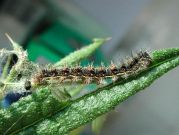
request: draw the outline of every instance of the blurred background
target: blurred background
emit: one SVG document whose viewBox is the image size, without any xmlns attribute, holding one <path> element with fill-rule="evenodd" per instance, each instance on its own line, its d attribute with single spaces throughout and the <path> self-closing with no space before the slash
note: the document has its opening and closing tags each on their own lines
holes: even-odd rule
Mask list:
<svg viewBox="0 0 179 135">
<path fill-rule="evenodd" d="M 84 62 L 84 64 L 93 61 L 98 64 L 102 61 L 107 61 L 114 60 L 115 63 L 118 63 L 120 58 L 129 55 L 132 50 L 137 52 L 141 49 L 153 50 L 171 47 L 179 47 L 179 0 L 111 0 L 73 0 L 69 1 L 61 0 L 0 0 L 0 48 L 6 48 L 11 49 L 10 44 L 4 34 L 7 33 L 16 41 L 24 47 L 29 53 L 29 59 L 42 64 L 50 63 L 54 63 L 75 50 L 80 48 L 90 43 L 92 38 L 99 37 L 113 37 L 110 41 L 101 47 L 94 55 Z M 170 135 L 179 135 L 179 84 L 178 86 L 179 78 L 178 74 L 179 69 L 175 69 L 170 72 L 155 82 L 152 86 L 130 98 L 121 104 L 113 111 L 111 111 L 103 124 L 100 135 Z M 94 134 L 89 123 L 86 128 L 79 134 L 83 135 L 89 135 Z"/>
</svg>

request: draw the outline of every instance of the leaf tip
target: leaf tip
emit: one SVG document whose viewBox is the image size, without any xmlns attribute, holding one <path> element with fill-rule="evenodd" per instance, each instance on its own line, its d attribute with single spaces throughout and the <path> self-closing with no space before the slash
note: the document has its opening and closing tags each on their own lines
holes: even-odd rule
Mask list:
<svg viewBox="0 0 179 135">
<path fill-rule="evenodd" d="M 109 37 L 105 38 L 95 38 L 94 37 L 93 42 L 103 42 L 108 41 L 112 39 L 112 37 Z"/>
<path fill-rule="evenodd" d="M 17 44 L 19 43 L 17 43 L 12 39 L 8 33 L 5 33 L 6 38 L 7 37 L 11 44 L 14 50 L 23 50 L 21 46 L 20 48 L 20 45 Z"/>
</svg>

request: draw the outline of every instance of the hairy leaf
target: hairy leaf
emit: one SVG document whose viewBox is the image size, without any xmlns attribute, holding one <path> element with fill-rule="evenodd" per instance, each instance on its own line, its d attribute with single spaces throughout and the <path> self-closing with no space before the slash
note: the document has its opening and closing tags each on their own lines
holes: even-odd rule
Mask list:
<svg viewBox="0 0 179 135">
<path fill-rule="evenodd" d="M 19 134 L 40 134 L 38 135 L 47 134 L 66 134 L 78 127 L 87 123 L 88 122 L 93 120 L 109 111 L 114 109 L 117 105 L 131 96 L 147 87 L 152 84 L 152 82 L 173 68 L 179 65 L 179 49 L 164 49 L 166 50 L 155 51 L 152 53 L 153 65 L 146 71 L 136 76 L 122 82 L 118 82 L 114 83 L 83 96 L 75 100 L 64 102 L 58 102 L 53 98 L 48 90 L 44 89 L 39 91 L 31 96 L 29 96 L 12 105 L 12 106 L 4 110 L 0 110 L 0 133 L 5 133 L 7 134 L 12 133 L 19 132 Z"/>
<path fill-rule="evenodd" d="M 67 106 L 70 101 L 60 102 L 54 99 L 51 94 L 50 91 L 49 86 L 47 91 L 47 89 L 37 90 L 37 93 L 35 93 L 31 96 L 24 98 L 16 103 L 15 103 L 8 108 L 3 110 L 1 108 L 0 113 L 0 133 L 8 134 L 13 132 L 17 132 L 23 128 L 35 124 L 35 123 L 60 111 L 66 106 Z M 92 54 L 95 50 L 103 44 L 107 39 L 95 39 L 93 44 L 92 44 L 73 53 L 63 59 L 62 60 L 60 65 L 67 64 L 65 65 L 70 65 L 76 63 Z M 27 70 L 23 67 L 31 67 L 32 63 L 27 60 L 26 59 L 25 65 L 23 62 L 19 61 L 19 62 L 12 70 L 7 80 L 9 81 L 14 80 L 17 75 L 17 73 L 16 68 L 17 68 L 24 71 Z M 26 52 L 23 51 L 22 48 L 7 35 L 12 44 L 13 47 L 15 52 L 17 53 L 19 57 L 27 56 Z M 81 84 L 77 89 L 77 87 L 73 90 L 70 91 L 71 95 L 75 95 L 75 93 L 78 93 L 82 88 Z M 20 126 L 19 123 L 23 123 Z M 23 54 L 22 56 L 19 54 Z M 57 66 L 59 66 L 58 64 L 57 62 Z M 68 60 L 69 62 L 66 61 Z"/>
<path fill-rule="evenodd" d="M 38 135 L 45 134 L 65 134 L 74 129 L 81 126 L 82 125 L 86 124 L 86 123 L 95 119 L 99 116 L 106 113 L 107 112 L 114 109 L 117 105 L 131 96 L 142 90 L 150 85 L 158 78 L 164 74 L 178 65 L 179 65 L 179 49 L 165 49 L 167 50 L 154 51 L 152 54 L 153 61 L 154 65 L 153 65 L 146 71 L 141 74 L 129 79 L 122 82 L 118 82 L 99 89 L 82 97 L 71 102 L 71 104 L 67 106 L 64 110 L 51 117 L 48 118 L 34 126 L 31 127 L 19 133 L 20 134 L 40 134 Z"/>
<path fill-rule="evenodd" d="M 54 67 L 58 67 L 67 65 L 71 65 L 79 63 L 80 61 L 88 57 L 97 49 L 108 40 L 109 40 L 109 38 L 105 39 L 100 39 L 96 38 L 98 39 L 94 39 L 94 43 L 90 44 L 90 45 L 83 48 L 70 54 L 66 57 L 61 60 L 54 65 Z"/>
</svg>

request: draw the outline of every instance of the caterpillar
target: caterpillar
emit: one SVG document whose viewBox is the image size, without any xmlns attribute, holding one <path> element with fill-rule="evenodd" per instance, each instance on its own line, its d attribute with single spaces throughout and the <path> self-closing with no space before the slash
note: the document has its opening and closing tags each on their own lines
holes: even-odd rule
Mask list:
<svg viewBox="0 0 179 135">
<path fill-rule="evenodd" d="M 52 84 L 56 84 L 51 86 L 53 87 L 57 87 L 54 89 L 56 89 L 68 86 L 73 86 L 75 85 L 70 85 L 71 83 L 76 84 L 74 83 L 85 85 L 89 84 L 94 83 L 98 85 L 103 84 L 108 80 L 114 81 L 122 79 L 125 79 L 138 74 L 148 68 L 152 62 L 152 58 L 150 57 L 149 53 L 142 51 L 141 51 L 132 57 L 127 59 L 126 62 L 118 66 L 112 63 L 112 64 L 107 67 L 103 66 L 95 67 L 91 65 L 84 67 L 79 66 L 69 67 L 66 66 L 62 68 L 56 69 L 41 69 L 41 70 L 34 73 L 30 79 L 17 83 L 9 83 L 5 82 L 5 84 L 12 87 L 17 86 L 21 86 L 19 88 L 24 90 L 17 91 L 13 93 L 7 93 L 6 96 L 8 98 L 13 96 L 14 97 L 18 97 L 14 100 L 17 100 L 24 96 L 31 94 L 33 92 L 30 90 L 34 90 L 39 86 L 48 86 Z M 61 99 L 61 97 L 70 97 L 67 95 L 69 95 L 67 91 L 61 89 L 60 92 L 60 98 L 57 97 L 57 99 Z M 59 91 L 60 90 L 56 91 L 52 91 L 52 93 L 57 92 L 54 95 L 56 96 Z M 70 83 L 67 86 L 66 83 Z"/>
<path fill-rule="evenodd" d="M 146 51 L 141 51 L 134 56 L 128 59 L 127 59 L 126 63 L 121 64 L 120 66 L 116 66 L 116 65 L 112 63 L 111 65 L 107 67 L 103 66 L 95 67 L 91 65 L 90 65 L 86 67 L 77 66 L 73 67 L 68 67 L 66 66 L 62 68 L 58 69 L 43 69 L 33 76 L 31 81 L 32 85 L 45 85 L 51 83 L 70 83 L 77 82 L 87 84 L 94 83 L 98 84 L 102 84 L 105 79 L 110 79 L 114 81 L 122 78 L 125 79 L 133 75 L 135 75 L 144 70 L 147 69 L 152 62 L 152 58 L 150 56 Z"/>
</svg>

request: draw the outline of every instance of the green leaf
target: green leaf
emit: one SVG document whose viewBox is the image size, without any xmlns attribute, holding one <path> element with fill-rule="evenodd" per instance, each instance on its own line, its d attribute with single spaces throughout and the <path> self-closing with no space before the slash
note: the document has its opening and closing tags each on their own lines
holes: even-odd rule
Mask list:
<svg viewBox="0 0 179 135">
<path fill-rule="evenodd" d="M 6 134 L 12 133 L 34 124 L 39 121 L 60 111 L 68 105 L 70 101 L 60 102 L 53 98 L 50 92 L 50 89 L 42 89 L 40 90 L 39 90 L 31 96 L 24 98 L 10 106 L 9 108 L 4 110 L 0 110 L 0 133 L 8 133 Z M 92 54 L 96 49 L 102 45 L 107 39 L 95 39 L 93 44 L 92 44 L 73 53 L 66 57 L 62 60 L 60 65 L 67 64 L 65 65 L 70 65 L 76 63 Z M 30 62 L 26 59 L 27 53 L 22 50 L 22 48 L 7 35 L 12 44 L 14 49 L 13 51 L 17 53 L 19 57 L 21 57 L 25 56 L 25 61 L 24 63 L 24 59 L 20 59 L 20 60 L 17 65 L 13 68 L 7 79 L 9 81 L 14 81 L 16 76 L 17 76 L 17 71 L 16 69 L 25 71 L 25 74 L 27 69 L 30 72 L 34 72 L 33 67 L 36 71 L 36 66 L 32 63 Z M 83 87 L 84 86 L 80 85 L 75 87 L 75 89 L 70 91 L 70 93 L 73 97 L 77 92 L 78 94 Z M 84 50 L 86 53 L 87 49 L 89 52 L 84 54 Z M 70 62 L 66 63 L 66 61 L 67 60 Z M 32 73 L 28 73 L 29 76 Z M 23 123 L 20 125 L 19 127 L 19 123 Z M 32 67 L 32 71 L 31 71 L 31 67 Z"/>
<path fill-rule="evenodd" d="M 97 49 L 108 40 L 109 40 L 109 38 L 103 39 L 98 38 L 93 40 L 94 42 L 91 44 L 81 49 L 70 54 L 66 57 L 61 60 L 54 65 L 54 67 L 58 67 L 68 65 L 73 65 L 78 63 L 82 61 L 80 60 L 82 60 L 88 57 Z"/>
<path fill-rule="evenodd" d="M 11 43 L 14 50 L 14 51 L 21 52 L 23 51 L 23 48 L 17 43 L 6 33 L 7 34 L 5 34 Z"/>
<path fill-rule="evenodd" d="M 109 115 L 105 114 L 101 116 L 100 116 L 94 120 L 92 122 L 92 131 L 96 134 L 94 135 L 99 135 L 104 124 L 107 116 Z"/>
<path fill-rule="evenodd" d="M 154 51 L 152 54 L 153 62 L 154 64 L 146 71 L 141 74 L 123 81 L 115 83 L 99 89 L 93 92 L 83 96 L 82 97 L 71 102 L 71 104 L 67 106 L 64 110 L 51 117 L 47 118 L 41 122 L 19 133 L 20 134 L 35 134 L 39 135 L 46 134 L 66 134 L 76 128 L 80 127 L 88 122 L 93 120 L 109 111 L 114 109 L 117 105 L 131 96 L 142 90 L 152 84 L 156 79 L 160 77 L 164 74 L 178 65 L 179 65 L 179 49 L 165 49 L 167 50 Z"/>
<path fill-rule="evenodd" d="M 69 101 L 59 102 L 51 95 L 49 90 L 45 89 L 41 89 L 43 90 L 39 90 L 37 93 L 33 93 L 32 95 L 25 98 L 23 98 L 18 102 L 15 103 L 8 108 L 6 109 L 1 109 L 0 112 L 0 133 L 6 133 L 8 134 L 14 132 L 18 132 L 16 131 L 23 129 L 21 128 L 27 127 L 41 120 L 51 116 L 63 109 L 71 102 Z"/>
<path fill-rule="evenodd" d="M 40 134 L 38 135 L 47 134 L 66 134 L 75 129 L 88 122 L 93 120 L 109 111 L 114 109 L 117 105 L 131 96 L 147 87 L 152 84 L 152 82 L 173 68 L 179 65 L 179 49 L 164 49 L 166 50 L 155 51 L 151 54 L 153 61 L 153 65 L 146 71 L 136 76 L 123 81 L 114 83 L 83 96 L 75 100 L 64 102 L 59 102 L 53 98 L 48 89 L 44 89 L 40 90 L 36 93 L 31 96 L 26 97 L 9 107 L 8 109 L 0 110 L 0 133 L 5 133 L 7 134 L 12 133 L 19 132 L 19 134 Z"/>
<path fill-rule="evenodd" d="M 8 69 L 10 65 L 10 62 L 12 58 L 12 55 L 8 55 L 10 56 L 7 56 L 7 60 L 5 65 L 2 71 L 2 73 L 0 79 L 1 80 L 5 79 L 7 77 L 8 73 Z"/>
</svg>

